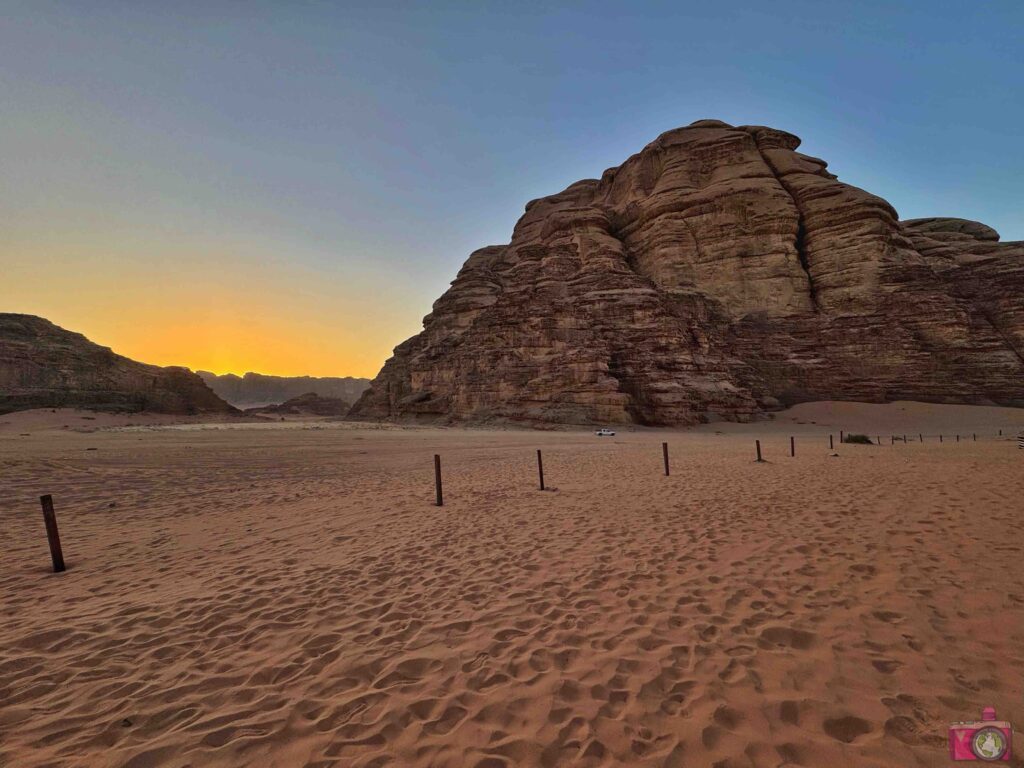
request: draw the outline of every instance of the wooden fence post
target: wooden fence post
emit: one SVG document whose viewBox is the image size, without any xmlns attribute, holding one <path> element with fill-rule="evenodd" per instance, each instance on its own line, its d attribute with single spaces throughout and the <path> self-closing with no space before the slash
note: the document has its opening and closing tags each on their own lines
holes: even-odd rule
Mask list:
<svg viewBox="0 0 1024 768">
<path fill-rule="evenodd" d="M 663 442 L 662 445 L 663 450 L 664 470 L 665 476 L 669 476 L 670 474 L 669 455 L 667 442 Z"/>
<path fill-rule="evenodd" d="M 791 449 L 791 457 L 795 457 L 795 439 L 792 435 L 790 439 Z"/>
<path fill-rule="evenodd" d="M 763 462 L 761 451 L 760 440 L 755 441 L 756 444 L 757 462 Z"/>
<path fill-rule="evenodd" d="M 441 459 L 439 455 L 435 455 L 434 458 L 435 480 L 436 498 L 435 506 L 443 506 L 442 482 L 441 475 Z"/>
<path fill-rule="evenodd" d="M 541 491 L 545 491 L 544 475 L 542 459 L 542 453 L 540 449 L 537 449 L 537 459 L 539 478 L 539 488 Z"/>
<path fill-rule="evenodd" d="M 47 494 L 40 497 L 44 519 L 54 572 L 57 573 L 66 571 L 56 518 L 51 495 Z"/>
</svg>

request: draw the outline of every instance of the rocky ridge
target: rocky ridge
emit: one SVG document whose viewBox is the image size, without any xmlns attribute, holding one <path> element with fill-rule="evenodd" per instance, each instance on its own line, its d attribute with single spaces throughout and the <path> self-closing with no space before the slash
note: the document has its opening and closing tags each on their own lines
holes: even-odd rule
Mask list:
<svg viewBox="0 0 1024 768">
<path fill-rule="evenodd" d="M 22 314 L 0 313 L 0 413 L 37 408 L 71 407 L 105 411 L 144 411 L 175 414 L 227 414 L 238 412 L 212 392 L 198 376 L 185 368 L 146 365 L 116 354 L 109 349 L 91 342 L 83 335 L 65 330 L 42 318 Z"/>
<path fill-rule="evenodd" d="M 313 377 L 309 376 L 293 377 L 277 376 L 248 372 L 241 376 L 230 374 L 219 375 L 201 370 L 196 372 L 215 393 L 234 406 L 245 409 L 262 407 L 281 403 L 311 393 L 328 398 L 339 398 L 353 403 L 370 384 L 370 379 L 351 377 Z"/>
<path fill-rule="evenodd" d="M 425 319 L 423 331 L 400 345 L 350 412 L 353 417 L 441 421 L 474 420 L 671 425 L 718 419 L 747 420 L 761 411 L 808 400 L 921 401 L 1024 405 L 1024 243 L 1000 243 L 996 231 L 978 222 L 944 218 L 900 222 L 895 209 L 883 199 L 838 180 L 822 160 L 797 152 L 800 139 L 781 130 L 705 120 L 665 133 L 620 166 L 528 204 L 508 244 L 476 250 Z"/>
</svg>

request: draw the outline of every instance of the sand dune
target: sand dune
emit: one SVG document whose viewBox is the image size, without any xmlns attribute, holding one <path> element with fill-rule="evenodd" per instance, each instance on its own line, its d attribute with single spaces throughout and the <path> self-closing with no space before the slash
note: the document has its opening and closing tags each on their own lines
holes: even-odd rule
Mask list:
<svg viewBox="0 0 1024 768">
<path fill-rule="evenodd" d="M 165 424 L 143 429 L 63 429 L 66 414 L 0 416 L 0 503 L 4 550 L 0 568 L 0 765 L 5 766 L 710 766 L 942 766 L 948 722 L 976 718 L 987 704 L 1024 728 L 1024 456 L 1009 435 L 1024 424 L 1021 410 L 906 405 L 809 404 L 755 425 L 712 424 L 687 432 L 637 430 L 598 440 L 591 433 L 338 427 L 182 429 Z M 827 433 L 978 433 L 974 440 L 828 448 Z M 54 494 L 69 571 L 51 574 L 37 497 Z M 432 454 L 443 455 L 446 505 L 433 507 Z M 544 449 L 548 492 L 536 489 L 535 448 Z M 662 476 L 661 440 L 671 444 L 672 475 Z M 753 463 L 754 438 L 761 439 L 767 463 Z M 789 434 L 796 435 L 797 457 L 789 458 Z"/>
</svg>

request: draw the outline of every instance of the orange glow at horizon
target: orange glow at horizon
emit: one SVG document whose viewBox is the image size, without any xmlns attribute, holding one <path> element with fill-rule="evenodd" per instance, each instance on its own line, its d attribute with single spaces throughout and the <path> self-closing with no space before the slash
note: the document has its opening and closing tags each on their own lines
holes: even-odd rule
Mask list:
<svg viewBox="0 0 1024 768">
<path fill-rule="evenodd" d="M 374 378 L 391 352 L 380 350 L 389 343 L 393 347 L 405 339 L 396 337 L 394 342 L 378 338 L 360 338 L 338 333 L 337 343 L 332 343 L 332 333 L 328 327 L 315 336 L 296 324 L 270 329 L 265 325 L 254 327 L 229 322 L 168 324 L 148 323 L 144 326 L 110 325 L 105 318 L 76 321 L 64 319 L 59 315 L 36 313 L 68 330 L 81 333 L 93 342 L 110 348 L 116 353 L 136 361 L 161 366 L 184 366 L 194 371 L 203 370 L 221 375 L 231 373 L 241 376 L 248 372 L 280 376 L 353 377 Z"/>
<path fill-rule="evenodd" d="M 373 378 L 383 363 L 379 358 L 379 352 L 370 345 L 346 343 L 344 348 L 330 344 L 330 330 L 325 331 L 326 340 L 305 335 L 299 328 L 288 326 L 269 329 L 265 326 L 254 328 L 225 321 L 207 323 L 185 323 L 150 331 L 139 332 L 128 329 L 116 343 L 106 344 L 124 356 L 157 365 L 183 365 L 194 370 L 206 370 L 220 375 L 231 373 L 241 376 L 247 372 L 284 376 L 349 376 Z"/>
<path fill-rule="evenodd" d="M 206 255 L 185 259 L 176 254 L 143 262 L 90 252 L 79 246 L 55 259 L 23 256 L 15 260 L 0 284 L 0 311 L 38 315 L 130 359 L 150 364 L 241 375 L 250 371 L 269 375 L 374 378 L 396 345 L 420 330 L 421 311 L 410 312 L 423 301 L 397 286 L 384 295 L 361 284 L 358 276 L 334 273 L 330 267 L 315 271 L 268 261 L 240 268 L 218 253 L 216 262 Z M 62 265 L 69 262 L 88 266 L 71 271 Z"/>
</svg>

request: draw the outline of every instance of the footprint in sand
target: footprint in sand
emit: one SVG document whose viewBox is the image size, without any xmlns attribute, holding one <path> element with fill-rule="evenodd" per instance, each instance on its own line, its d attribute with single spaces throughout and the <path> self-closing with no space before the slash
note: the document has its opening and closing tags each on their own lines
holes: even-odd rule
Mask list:
<svg viewBox="0 0 1024 768">
<path fill-rule="evenodd" d="M 889 718 L 884 725 L 884 730 L 887 735 L 892 737 L 905 744 L 912 745 L 918 744 L 920 740 L 918 736 L 919 727 L 911 718 L 901 715 Z"/>
<path fill-rule="evenodd" d="M 815 644 L 817 637 L 816 633 L 783 626 L 770 626 L 763 630 L 759 639 L 759 645 L 766 649 L 791 648 L 797 650 L 807 650 Z"/>
<path fill-rule="evenodd" d="M 851 715 L 847 715 L 839 718 L 826 719 L 823 724 L 823 729 L 826 734 L 839 741 L 846 743 L 851 743 L 859 737 L 872 731 L 872 727 L 869 722 L 859 717 Z"/>
<path fill-rule="evenodd" d="M 879 610 L 872 613 L 873 616 L 881 621 L 888 623 L 896 623 L 902 620 L 903 618 L 902 614 L 890 611 Z"/>
<path fill-rule="evenodd" d="M 784 722 L 791 725 L 799 725 L 800 719 L 800 706 L 798 702 L 790 700 L 780 702 L 780 719 Z"/>
<path fill-rule="evenodd" d="M 714 711 L 713 718 L 716 724 L 729 731 L 735 730 L 743 721 L 743 715 L 737 710 L 725 705 L 721 705 Z"/>
</svg>

